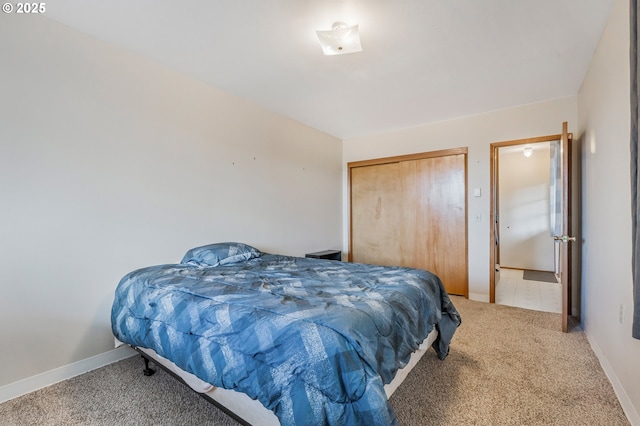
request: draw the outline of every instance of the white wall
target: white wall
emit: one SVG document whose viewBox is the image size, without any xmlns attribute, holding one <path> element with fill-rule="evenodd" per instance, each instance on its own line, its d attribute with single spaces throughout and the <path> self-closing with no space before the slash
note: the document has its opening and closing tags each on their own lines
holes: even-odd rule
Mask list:
<svg viewBox="0 0 640 426">
<path fill-rule="evenodd" d="M 468 240 L 469 262 L 469 298 L 476 300 L 489 301 L 489 229 L 489 188 L 490 180 L 489 171 L 490 143 L 496 142 L 557 134 L 561 133 L 563 120 L 568 122 L 570 132 L 575 128 L 577 120 L 576 97 L 570 97 L 446 121 L 380 134 L 345 140 L 343 147 L 344 164 L 344 233 L 343 245 L 345 253 L 348 248 L 349 224 L 347 168 L 346 163 L 354 161 L 468 146 Z M 473 188 L 481 188 L 482 196 L 478 198 L 473 196 Z M 480 223 L 474 219 L 480 215 Z"/>
<path fill-rule="evenodd" d="M 629 151 L 630 132 L 629 73 L 629 6 L 627 0 L 617 0 L 604 33 L 578 96 L 579 122 L 578 135 L 582 144 L 583 162 L 583 193 L 582 197 L 583 225 L 583 324 L 585 331 L 613 384 L 632 424 L 640 424 L 640 341 L 631 338 L 632 290 L 631 257 L 631 225 Z M 620 305 L 625 310 L 623 322 L 619 322 Z"/>
<path fill-rule="evenodd" d="M 531 145 L 532 153 L 531 157 L 524 157 L 522 145 L 499 148 L 499 186 L 500 266 L 513 268 L 555 272 L 554 249 L 555 244 L 550 232 L 550 142 L 542 142 Z"/>
<path fill-rule="evenodd" d="M 113 339 L 110 328 L 110 308 L 114 290 L 120 278 L 133 269 L 153 264 L 178 262 L 189 247 L 217 241 L 243 241 L 265 251 L 294 255 L 341 246 L 342 182 L 341 141 L 147 61 L 38 16 L 3 15 L 0 19 L 0 282 L 0 387 L 113 349 Z"/>
</svg>

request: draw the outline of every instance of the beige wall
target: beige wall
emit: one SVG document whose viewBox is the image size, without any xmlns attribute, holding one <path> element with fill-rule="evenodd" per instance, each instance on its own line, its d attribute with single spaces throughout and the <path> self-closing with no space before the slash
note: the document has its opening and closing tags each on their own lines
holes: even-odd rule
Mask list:
<svg viewBox="0 0 640 426">
<path fill-rule="evenodd" d="M 490 143 L 496 142 L 557 134 L 561 133 L 561 123 L 566 120 L 569 124 L 569 131 L 575 128 L 577 121 L 576 97 L 569 97 L 560 99 L 446 121 L 392 132 L 345 140 L 343 145 L 344 169 L 343 185 L 344 189 L 344 251 L 348 248 L 349 223 L 347 174 L 346 163 L 354 161 L 461 147 L 468 147 L 468 239 L 469 261 L 469 295 L 471 299 L 489 301 L 489 186 L 490 182 L 489 169 Z M 473 196 L 473 188 L 481 188 L 481 197 L 477 198 Z"/>
<path fill-rule="evenodd" d="M 629 3 L 624 0 L 617 0 L 599 45 L 578 96 L 579 123 L 578 136 L 582 146 L 583 164 L 582 174 L 583 184 L 582 206 L 583 216 L 583 289 L 582 294 L 583 324 L 588 337 L 609 377 L 632 424 L 640 424 L 640 341 L 631 338 L 632 296 L 631 251 L 631 225 L 629 151 L 630 132 L 629 75 Z M 620 306 L 625 311 L 620 323 Z"/>
<path fill-rule="evenodd" d="M 135 268 L 154 264 L 178 262 L 189 247 L 217 241 L 243 241 L 266 251 L 295 255 L 341 246 L 341 141 L 84 35 L 39 16 L 26 16 L 22 19 L 2 19 L 0 26 L 0 193 L 2 197 L 0 216 L 0 395 L 2 386 L 114 349 L 110 325 L 110 308 L 115 287 L 122 276 Z"/>
</svg>

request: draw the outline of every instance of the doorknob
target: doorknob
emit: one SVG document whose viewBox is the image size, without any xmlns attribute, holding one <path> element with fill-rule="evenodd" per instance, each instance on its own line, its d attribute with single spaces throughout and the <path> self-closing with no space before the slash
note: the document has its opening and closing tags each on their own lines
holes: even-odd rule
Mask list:
<svg viewBox="0 0 640 426">
<path fill-rule="evenodd" d="M 555 241 L 560 241 L 564 243 L 573 242 L 577 241 L 576 240 L 576 237 L 566 236 L 568 235 L 564 235 L 560 236 L 555 236 L 553 237 Z"/>
</svg>

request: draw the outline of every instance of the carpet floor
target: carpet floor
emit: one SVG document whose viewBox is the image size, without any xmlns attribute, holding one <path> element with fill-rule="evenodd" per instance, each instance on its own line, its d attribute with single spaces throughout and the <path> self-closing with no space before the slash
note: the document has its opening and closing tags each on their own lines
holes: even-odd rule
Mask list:
<svg viewBox="0 0 640 426">
<path fill-rule="evenodd" d="M 574 326 L 569 334 L 560 332 L 560 315 L 467 300 L 459 297 L 453 297 L 454 304 L 460 311 L 463 321 L 453 340 L 449 356 L 441 362 L 432 350 L 428 351 L 409 376 L 390 399 L 400 425 L 625 425 L 629 424 L 610 384 L 589 344 L 583 331 Z M 160 369 L 151 377 L 142 376 L 143 361 L 136 356 L 0 404 L 0 425 L 233 425 L 237 423 Z"/>
</svg>

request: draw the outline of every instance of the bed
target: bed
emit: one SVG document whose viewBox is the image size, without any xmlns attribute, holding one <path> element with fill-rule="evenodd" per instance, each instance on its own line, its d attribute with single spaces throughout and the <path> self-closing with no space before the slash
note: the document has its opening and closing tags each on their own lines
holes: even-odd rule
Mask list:
<svg viewBox="0 0 640 426">
<path fill-rule="evenodd" d="M 441 360 L 447 356 L 451 339 L 460 322 L 460 317 L 438 277 L 426 271 L 407 268 L 377 266 L 265 253 L 243 243 L 216 243 L 189 250 L 179 264 L 158 265 L 140 269 L 127 274 L 117 286 L 112 311 L 112 330 L 117 341 L 130 345 L 179 376 L 198 392 L 225 395 L 212 397 L 248 423 L 295 425 L 388 425 L 398 423 L 387 398 L 423 351 L 432 346 Z"/>
</svg>

